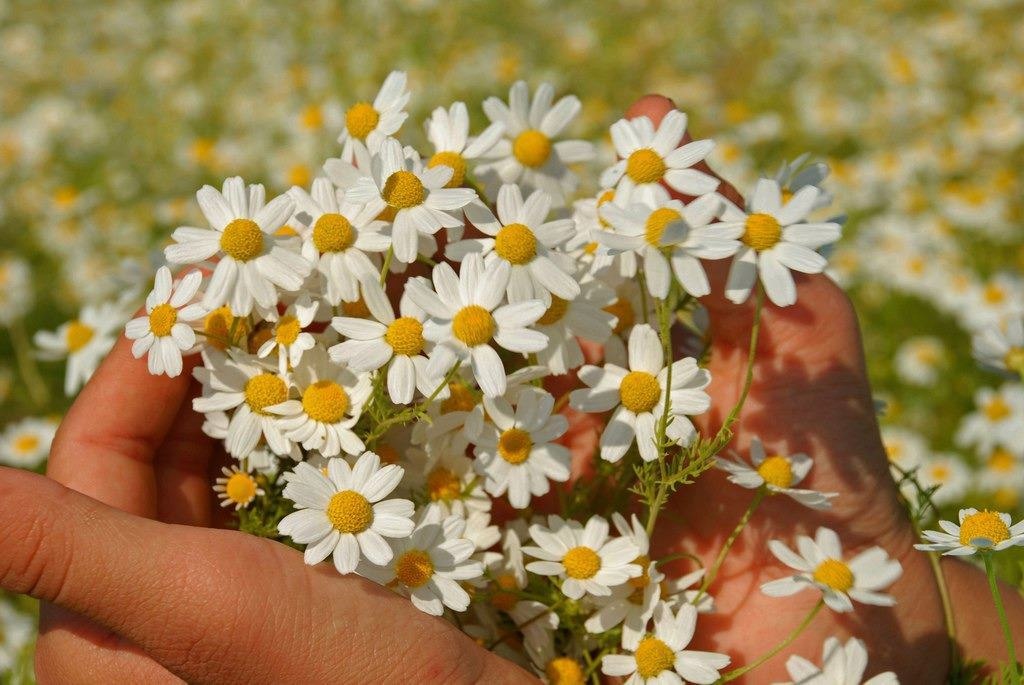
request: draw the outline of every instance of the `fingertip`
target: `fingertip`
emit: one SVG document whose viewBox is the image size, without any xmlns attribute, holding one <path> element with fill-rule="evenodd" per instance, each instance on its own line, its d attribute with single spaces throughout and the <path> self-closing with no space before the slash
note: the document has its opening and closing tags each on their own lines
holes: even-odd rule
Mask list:
<svg viewBox="0 0 1024 685">
<path fill-rule="evenodd" d="M 626 111 L 626 118 L 631 119 L 646 115 L 657 126 L 665 115 L 670 111 L 676 108 L 674 101 L 665 96 L 658 94 L 647 94 L 635 101 Z"/>
</svg>

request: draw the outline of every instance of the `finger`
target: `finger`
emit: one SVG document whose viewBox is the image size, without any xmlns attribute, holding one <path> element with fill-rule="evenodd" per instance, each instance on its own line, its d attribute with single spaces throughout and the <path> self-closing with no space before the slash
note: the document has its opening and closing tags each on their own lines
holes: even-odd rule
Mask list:
<svg viewBox="0 0 1024 685">
<path fill-rule="evenodd" d="M 471 682 L 477 680 L 512 683 L 522 672 L 480 648 L 451 625 L 416 611 L 409 602 L 367 581 L 306 567 L 299 553 L 277 543 L 236 532 L 169 525 L 125 514 L 34 474 L 0 468 L 0 550 L 0 587 L 49 601 L 96 622 L 133 642 L 179 677 L 191 682 L 309 682 L 354 680 L 360 682 Z"/>
</svg>

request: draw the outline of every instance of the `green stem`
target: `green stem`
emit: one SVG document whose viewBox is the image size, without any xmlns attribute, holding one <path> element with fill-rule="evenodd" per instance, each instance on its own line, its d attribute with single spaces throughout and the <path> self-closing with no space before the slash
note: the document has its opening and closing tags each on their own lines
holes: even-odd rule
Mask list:
<svg viewBox="0 0 1024 685">
<path fill-rule="evenodd" d="M 658 463 L 660 476 L 655 498 L 649 504 L 647 524 L 645 528 L 648 536 L 652 535 L 659 512 L 667 500 L 668 490 L 666 467 L 666 456 L 667 442 L 666 433 L 670 415 L 672 371 L 673 355 L 671 345 L 671 326 L 669 308 L 665 301 L 659 301 L 658 308 L 660 331 L 664 359 L 667 366 L 667 372 L 662 415 L 657 428 Z"/>
<path fill-rule="evenodd" d="M 760 666 L 775 656 L 793 642 L 809 625 L 824 605 L 824 600 L 820 599 L 797 627 L 778 644 L 752 663 L 724 674 L 718 682 L 725 683 L 736 679 Z"/>
<path fill-rule="evenodd" d="M 433 401 L 450 382 L 461 366 L 461 359 L 452 368 L 441 382 L 427 398 L 413 408 L 400 412 L 391 418 L 381 422 L 377 426 L 366 438 L 364 442 L 369 449 L 391 426 L 402 423 L 406 423 L 424 414 Z"/>
<path fill-rule="evenodd" d="M 386 282 L 394 252 L 393 251 L 393 246 L 390 245 L 384 257 L 383 264 L 380 274 L 380 285 L 384 286 Z"/>
<path fill-rule="evenodd" d="M 991 552 L 983 552 L 981 555 L 983 560 L 990 589 L 997 611 L 1007 648 L 1012 676 L 1012 684 L 1020 685 L 1021 681 L 1020 667 L 1016 655 L 1014 642 L 1012 634 L 998 587 L 993 565 L 991 559 Z"/>
<path fill-rule="evenodd" d="M 21 321 L 16 319 L 10 326 L 9 331 L 20 374 L 27 388 L 32 402 L 38 407 L 43 407 L 49 401 L 49 392 L 39 372 L 32 353 L 32 348 Z"/>
<path fill-rule="evenodd" d="M 719 571 L 731 548 L 748 523 L 768 492 L 766 487 L 762 485 L 756 492 L 750 504 L 725 542 L 708 572 L 705 576 L 698 593 L 693 602 L 696 605 L 711 586 L 716 578 Z"/>
</svg>

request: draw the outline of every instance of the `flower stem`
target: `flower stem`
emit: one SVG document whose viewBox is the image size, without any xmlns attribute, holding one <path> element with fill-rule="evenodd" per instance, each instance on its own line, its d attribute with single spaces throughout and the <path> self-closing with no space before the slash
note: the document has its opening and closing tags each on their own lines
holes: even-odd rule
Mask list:
<svg viewBox="0 0 1024 685">
<path fill-rule="evenodd" d="M 393 246 L 389 246 L 383 260 L 383 265 L 380 274 L 380 285 L 384 286 L 386 282 L 394 252 Z"/>
<path fill-rule="evenodd" d="M 772 658 L 792 643 L 809 625 L 824 605 L 824 599 L 819 600 L 796 628 L 779 643 L 752 663 L 724 674 L 719 682 L 724 683 L 734 680 L 759 667 Z"/>
<path fill-rule="evenodd" d="M 1016 655 L 1014 642 L 1012 634 L 998 587 L 991 558 L 991 552 L 983 552 L 981 555 L 983 560 L 990 589 L 997 611 L 1007 648 L 1012 674 L 1011 682 L 1015 685 L 1020 685 L 1021 681 L 1020 667 Z"/>
<path fill-rule="evenodd" d="M 38 407 L 44 406 L 49 399 L 49 392 L 39 372 L 34 360 L 30 343 L 21 321 L 17 320 L 11 323 L 9 330 L 11 340 L 20 374 L 34 404 Z"/>
<path fill-rule="evenodd" d="M 696 605 L 714 582 L 722 565 L 733 545 L 754 514 L 767 493 L 767 488 L 762 485 L 756 492 L 750 504 L 725 542 L 711 567 L 705 577 L 698 593 L 692 603 Z"/>
</svg>

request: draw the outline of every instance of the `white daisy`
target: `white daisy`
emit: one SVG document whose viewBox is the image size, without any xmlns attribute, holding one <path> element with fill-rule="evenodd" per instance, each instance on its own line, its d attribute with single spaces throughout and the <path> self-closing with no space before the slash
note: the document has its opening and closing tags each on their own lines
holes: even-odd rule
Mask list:
<svg viewBox="0 0 1024 685">
<path fill-rule="evenodd" d="M 1002 326 L 991 326 L 974 335 L 972 343 L 974 357 L 983 366 L 990 369 L 1015 375 L 1024 378 L 1024 318 L 1013 317 L 1006 319 Z"/>
<path fill-rule="evenodd" d="M 537 353 L 537 361 L 548 368 L 554 374 L 565 374 L 583 364 L 585 360 L 578 338 L 598 344 L 607 342 L 617 322 L 617 318 L 606 309 L 616 300 L 614 291 L 588 275 L 581 283 L 581 294 L 573 300 L 566 300 L 553 295 L 546 311 L 536 322 L 535 329 L 548 336 L 548 345 Z"/>
<path fill-rule="evenodd" d="M 450 167 L 453 171 L 452 177 L 446 185 L 450 188 L 461 187 L 466 179 L 468 162 L 487 155 L 497 143 L 504 132 L 504 125 L 499 122 L 492 123 L 478 136 L 471 139 L 469 135 L 470 122 L 466 106 L 464 102 L 455 102 L 447 109 L 438 106 L 426 123 L 427 138 L 436 150 L 426 163 L 427 168 L 443 165 Z"/>
<path fill-rule="evenodd" d="M 491 343 L 514 352 L 525 353 L 536 352 L 544 348 L 547 342 L 545 335 L 529 328 L 544 314 L 545 306 L 539 301 L 533 300 L 500 306 L 510 276 L 508 264 L 499 261 L 486 270 L 480 255 L 472 254 L 463 259 L 458 276 L 446 262 L 435 266 L 432 273 L 433 291 L 422 279 L 408 282 L 406 291 L 411 299 L 432 318 L 424 326 L 424 336 L 437 344 L 431 355 L 428 374 L 437 377 L 442 376 L 459 360 L 471 362 L 475 379 L 487 397 L 498 397 L 504 394 L 507 386 L 504 365 Z"/>
<path fill-rule="evenodd" d="M 192 302 L 202 282 L 202 274 L 198 271 L 191 271 L 172 288 L 172 277 L 169 268 L 164 266 L 157 271 L 154 288 L 146 300 L 146 316 L 135 318 L 126 325 L 125 336 L 133 341 L 132 352 L 137 359 L 148 352 L 148 371 L 155 375 L 165 373 L 170 377 L 177 377 L 182 371 L 182 353 L 192 348 L 196 341 L 195 331 L 188 323 L 205 317 L 207 312 L 201 305 Z"/>
<path fill-rule="evenodd" d="M 1001 491 L 1007 491 L 1017 493 L 1024 491 L 1024 462 L 1004 448 L 995 448 L 984 458 L 980 473 L 977 473 L 978 487 L 988 493 L 997 493 Z"/>
<path fill-rule="evenodd" d="M 649 117 L 643 116 L 632 119 L 622 119 L 613 124 L 610 130 L 614 148 L 620 160 L 601 174 L 600 182 L 603 187 L 613 187 L 628 194 L 632 200 L 641 200 L 651 204 L 658 204 L 669 197 L 661 182 L 683 195 L 698 196 L 713 192 L 718 188 L 719 179 L 690 167 L 704 160 L 714 147 L 714 141 L 706 139 L 683 143 L 687 124 L 687 115 L 675 109 L 667 113 L 656 128 Z"/>
<path fill-rule="evenodd" d="M 483 564 L 470 558 L 474 551 L 474 544 L 463 536 L 466 521 L 457 516 L 443 518 L 441 510 L 435 506 L 428 506 L 422 512 L 411 535 L 389 541 L 393 550 L 393 558 L 385 565 L 359 564 L 358 573 L 382 585 L 392 587 L 401 593 L 409 596 L 414 606 L 428 614 L 441 616 L 445 606 L 455 611 L 464 611 L 469 607 L 470 597 L 459 583 L 477 578 L 483 574 Z"/>
<path fill-rule="evenodd" d="M 611 203 L 619 207 L 629 206 L 628 194 L 611 189 L 604 189 L 594 197 L 574 201 L 572 216 L 576 231 L 575 235 L 566 243 L 566 249 L 576 257 L 578 261 L 587 265 L 587 272 L 594 274 L 601 274 L 611 266 L 618 265 L 614 272 L 625 278 L 633 278 L 637 269 L 637 261 L 635 252 L 628 251 L 613 255 L 599 248 L 598 236 L 603 232 L 612 230 L 611 226 L 602 215 L 604 206 Z"/>
<path fill-rule="evenodd" d="M 640 566 L 634 563 L 639 551 L 636 544 L 628 537 L 609 539 L 609 525 L 607 520 L 595 515 L 588 520 L 585 527 L 578 522 L 551 515 L 548 519 L 548 527 L 535 524 L 529 527 L 530 535 L 537 546 L 524 547 L 522 552 L 539 560 L 526 565 L 527 570 L 542 576 L 558 576 L 562 578 L 561 589 L 568 598 L 578 600 L 586 594 L 597 596 L 609 596 L 612 588 L 642 574 Z"/>
<path fill-rule="evenodd" d="M 257 350 L 257 356 L 262 359 L 277 351 L 279 373 L 284 374 L 290 369 L 298 367 L 304 354 L 316 345 L 316 337 L 305 330 L 312 324 L 319 308 L 319 301 L 313 300 L 309 296 L 303 295 L 286 309 L 285 313 L 272 324 L 271 335 Z"/>
<path fill-rule="evenodd" d="M 939 520 L 939 525 L 943 532 L 935 531 L 924 531 L 923 536 L 931 544 L 919 544 L 914 546 L 920 550 L 941 552 L 945 555 L 965 556 L 979 552 L 1000 551 L 1009 547 L 1024 544 L 1024 521 L 1011 525 L 1012 521 L 1008 514 L 985 510 L 980 512 L 973 508 L 959 510 L 959 525 L 943 520 Z"/>
<path fill-rule="evenodd" d="M 490 511 L 492 503 L 482 487 L 482 480 L 474 471 L 473 460 L 466 456 L 464 446 L 461 451 L 450 448 L 450 443 L 443 441 L 432 441 L 418 447 L 407 447 L 404 455 L 408 462 L 407 475 L 402 484 L 411 492 L 434 503 L 441 508 L 444 515 L 456 515 L 467 517 L 473 513 Z"/>
<path fill-rule="evenodd" d="M 449 211 L 462 209 L 476 198 L 475 190 L 465 188 L 445 188 L 453 173 L 451 168 L 443 165 L 424 169 L 417 157 L 407 162 L 400 143 L 391 137 L 383 141 L 373 171 L 373 177 L 361 177 L 346 192 L 347 201 L 366 204 L 378 213 L 387 208 L 394 210 L 394 214 L 391 238 L 395 256 L 401 263 L 415 262 L 418 253 L 420 235 L 433 236 L 439 229 L 462 227 L 462 219 L 451 215 Z"/>
<path fill-rule="evenodd" d="M 898 680 L 895 674 L 889 671 L 878 674 L 866 680 L 862 680 L 868 663 L 868 656 L 864 641 L 851 637 L 844 646 L 836 637 L 830 637 L 825 640 L 822 650 L 822 664 L 820 668 L 808 660 L 798 655 L 792 655 L 786 662 L 786 670 L 793 681 L 777 685 L 898 685 Z"/>
<path fill-rule="evenodd" d="M 222 507 L 233 507 L 237 511 L 247 507 L 254 501 L 256 497 L 265 495 L 265 491 L 259 486 L 255 477 L 247 471 L 240 468 L 236 464 L 230 467 L 222 467 L 223 476 L 216 479 L 213 489 L 220 501 Z"/>
<path fill-rule="evenodd" d="M 941 507 L 955 503 L 960 502 L 967 492 L 970 485 L 971 475 L 971 470 L 963 461 L 961 456 L 955 453 L 936 453 L 927 459 L 917 470 L 915 474 L 919 486 L 926 489 L 937 488 L 930 495 L 931 502 L 937 507 Z"/>
<path fill-rule="evenodd" d="M 297 291 L 313 266 L 299 253 L 296 238 L 278 235 L 278 231 L 293 215 L 294 201 L 284 194 L 265 204 L 265 188 L 259 184 L 248 186 L 248 192 L 240 176 L 226 179 L 221 192 L 206 184 L 196 195 L 200 208 L 214 230 L 191 227 L 179 227 L 171 234 L 176 244 L 165 247 L 165 256 L 169 262 L 177 264 L 197 264 L 218 256 L 217 264 L 207 285 L 202 304 L 209 311 L 228 303 L 235 316 L 250 314 L 255 303 L 265 308 L 274 307 L 279 299 L 275 287 L 287 291 Z"/>
<path fill-rule="evenodd" d="M 811 184 L 803 187 L 784 203 L 778 183 L 770 179 L 759 179 L 746 214 L 730 203 L 725 203 L 720 226 L 725 230 L 743 228 L 741 239 L 743 245 L 731 266 L 726 286 L 726 297 L 732 302 L 741 303 L 747 300 L 758 276 L 770 300 L 778 306 L 788 306 L 796 302 L 796 289 L 790 270 L 811 274 L 822 272 L 827 264 L 826 259 L 815 251 L 834 242 L 840 237 L 840 224 L 832 222 L 804 223 L 805 218 L 812 211 L 820 190 Z"/>
<path fill-rule="evenodd" d="M 108 303 L 97 305 L 88 305 L 82 308 L 77 319 L 64 323 L 54 331 L 37 331 L 32 339 L 39 349 L 38 356 L 45 360 L 67 359 L 64 386 L 65 395 L 71 396 L 89 380 L 101 361 L 111 349 L 126 318 L 118 306 Z"/>
<path fill-rule="evenodd" d="M 890 606 L 895 604 L 894 597 L 878 592 L 890 585 L 903 573 L 899 561 L 890 558 L 881 547 L 870 547 L 846 563 L 838 536 L 830 529 L 818 527 L 814 539 L 807 536 L 797 536 L 798 554 L 778 540 L 769 540 L 769 549 L 777 559 L 799 573 L 762 584 L 761 589 L 764 594 L 775 597 L 790 596 L 811 585 L 822 592 L 825 604 L 837 612 L 853 611 L 852 600 L 871 605 Z"/>
<path fill-rule="evenodd" d="M 586 365 L 579 369 L 579 378 L 589 387 L 573 391 L 570 396 L 570 405 L 582 412 L 605 412 L 617 407 L 601 436 L 601 458 L 616 463 L 635 440 L 641 457 L 646 461 L 657 459 L 656 426 L 664 411 L 664 395 L 668 381 L 668 368 L 664 366 L 664 355 L 658 334 L 647 323 L 633 327 L 628 344 L 629 370 L 609 363 L 601 367 Z M 702 414 L 710 405 L 710 399 L 704 390 L 710 382 L 710 373 L 698 367 L 695 358 L 684 358 L 673 363 L 669 407 L 670 422 L 665 435 L 677 444 L 688 445 L 697 434 L 687 415 Z"/>
<path fill-rule="evenodd" d="M 338 142 L 343 144 L 342 159 L 350 162 L 354 157 L 354 142 L 359 141 L 367 145 L 370 150 L 375 153 L 386 137 L 394 135 L 401 127 L 408 115 L 404 110 L 411 96 L 407 89 L 407 74 L 402 71 L 393 71 L 386 78 L 372 104 L 367 102 L 358 102 L 347 109 L 345 116 L 345 126 L 338 138 Z"/>
<path fill-rule="evenodd" d="M 810 457 L 802 453 L 787 455 L 779 453 L 767 454 L 760 439 L 754 436 L 749 449 L 753 468 L 741 459 L 730 460 L 719 457 L 715 466 L 730 473 L 727 480 L 742 487 L 750 489 L 766 488 L 768 492 L 775 494 L 785 494 L 801 504 L 816 509 L 827 509 L 831 507 L 831 500 L 839 493 L 824 493 L 812 490 L 792 488 L 806 477 L 812 466 L 812 461 Z"/>
<path fill-rule="evenodd" d="M 1014 383 L 1006 383 L 998 389 L 982 388 L 975 395 L 977 410 L 963 417 L 955 436 L 956 442 L 960 447 L 974 447 L 981 452 L 987 452 L 997 447 L 1004 447 L 1017 456 L 1024 456 L 1024 442 L 1019 437 L 1024 434 L 1024 384 Z"/>
<path fill-rule="evenodd" d="M 499 189 L 497 203 L 497 218 L 482 204 L 469 205 L 466 210 L 467 219 L 489 238 L 469 239 L 450 244 L 446 249 L 446 254 L 450 259 L 461 260 L 470 252 L 485 255 L 488 268 L 496 261 L 508 263 L 511 275 L 507 287 L 507 299 L 512 303 L 535 299 L 540 300 L 546 305 L 550 303 L 552 295 L 568 301 L 576 298 L 580 292 L 580 285 L 571 274 L 572 260 L 554 250 L 572 236 L 573 226 L 571 218 L 545 222 L 551 206 L 551 198 L 545 191 L 536 190 L 524 201 L 519 185 L 506 184 Z"/>
<path fill-rule="evenodd" d="M 580 140 L 557 140 L 579 113 L 582 105 L 576 96 L 568 95 L 561 98 L 552 106 L 554 90 L 550 84 L 543 83 L 538 88 L 531 103 L 528 85 L 523 81 L 518 81 L 510 88 L 508 105 L 496 97 L 489 97 L 483 104 L 483 108 L 491 122 L 503 124 L 505 138 L 498 142 L 492 150 L 492 157 L 495 161 L 480 165 L 477 170 L 482 177 L 491 174 L 501 183 L 516 183 L 547 192 L 560 206 L 575 189 L 578 181 L 566 165 L 593 160 L 594 149 L 591 143 Z"/>
<path fill-rule="evenodd" d="M 295 470 L 285 475 L 284 496 L 294 502 L 297 510 L 282 519 L 278 526 L 280 534 L 291 538 L 295 543 L 308 545 L 304 554 L 305 564 L 316 565 L 332 554 L 335 567 L 342 575 L 355 572 L 362 557 L 376 565 L 388 564 L 393 558 L 392 548 L 384 538 L 398 538 L 408 536 L 413 530 L 413 503 L 403 499 L 385 499 L 398 485 L 405 471 L 397 465 L 381 465 L 379 457 L 372 452 L 364 452 L 352 467 L 342 457 L 327 461 L 326 475 L 316 468 L 304 462 L 297 464 Z"/>
<path fill-rule="evenodd" d="M 498 497 L 506 493 L 513 508 L 522 509 L 529 505 L 532 496 L 537 497 L 547 494 L 550 489 L 549 481 L 566 482 L 570 474 L 570 454 L 567 448 L 553 442 L 567 431 L 568 421 L 562 414 L 552 415 L 555 397 L 542 390 L 527 385 L 518 392 L 514 402 L 510 402 L 504 398 L 484 398 L 483 403 L 489 420 L 475 441 L 476 471 L 486 477 L 485 488 L 490 495 Z"/>
<path fill-rule="evenodd" d="M 0 463 L 19 468 L 35 469 L 48 457 L 51 445 L 57 429 L 57 424 L 51 420 L 36 418 L 27 418 L 7 425 L 0 434 Z"/>
<path fill-rule="evenodd" d="M 654 632 L 646 635 L 631 634 L 629 639 L 623 634 L 622 648 L 632 653 L 607 655 L 602 660 L 602 673 L 611 676 L 629 676 L 624 685 L 669 685 L 689 682 L 703 684 L 715 683 L 720 677 L 719 671 L 730 663 L 730 658 L 725 654 L 684 649 L 692 640 L 696 627 L 697 611 L 694 606 L 684 603 L 675 614 L 663 603 L 658 605 L 654 615 Z"/>
</svg>

